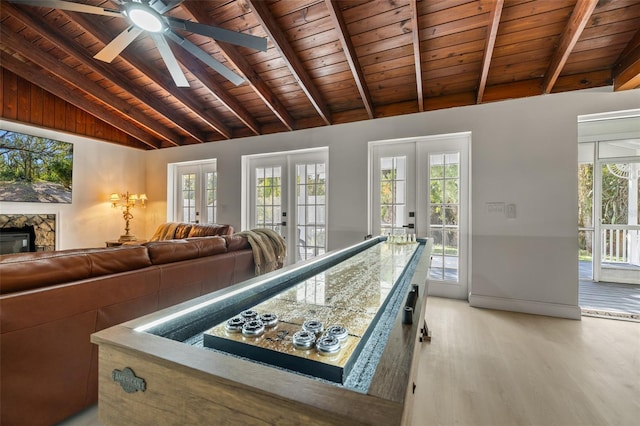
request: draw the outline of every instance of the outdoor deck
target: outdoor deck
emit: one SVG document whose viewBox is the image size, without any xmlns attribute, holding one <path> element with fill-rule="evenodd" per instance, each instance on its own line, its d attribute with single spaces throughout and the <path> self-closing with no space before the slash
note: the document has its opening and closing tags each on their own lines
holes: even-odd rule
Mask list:
<svg viewBox="0 0 640 426">
<path fill-rule="evenodd" d="M 584 315 L 590 315 L 635 320 L 640 322 L 640 285 L 600 282 L 593 282 L 591 279 L 591 262 L 580 262 L 579 299 L 579 303 Z"/>
<path fill-rule="evenodd" d="M 592 263 L 587 261 L 579 261 L 579 305 L 584 315 L 640 321 L 640 285 L 602 282 L 592 282 Z M 457 270 L 448 266 L 445 260 L 444 279 L 456 282 L 457 277 Z M 432 270 L 430 278 L 434 280 L 442 278 L 438 271 Z M 441 262 L 438 266 L 442 266 Z"/>
</svg>

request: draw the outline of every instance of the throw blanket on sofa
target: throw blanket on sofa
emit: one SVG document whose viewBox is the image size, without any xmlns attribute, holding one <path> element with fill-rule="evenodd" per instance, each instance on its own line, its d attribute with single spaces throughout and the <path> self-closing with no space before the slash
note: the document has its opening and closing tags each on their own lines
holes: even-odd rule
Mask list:
<svg viewBox="0 0 640 426">
<path fill-rule="evenodd" d="M 256 275 L 260 275 L 275 270 L 283 265 L 286 254 L 286 246 L 283 238 L 276 232 L 270 229 L 264 228 L 258 228 L 251 230 L 243 231 L 233 234 L 236 236 L 242 236 L 247 238 L 252 248 L 254 259 L 256 266 Z"/>
</svg>

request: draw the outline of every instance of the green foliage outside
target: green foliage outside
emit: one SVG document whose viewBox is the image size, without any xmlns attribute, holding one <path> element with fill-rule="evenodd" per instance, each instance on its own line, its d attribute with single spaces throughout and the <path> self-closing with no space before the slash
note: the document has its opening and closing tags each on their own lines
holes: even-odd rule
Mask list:
<svg viewBox="0 0 640 426">
<path fill-rule="evenodd" d="M 433 253 L 438 255 L 453 256 L 458 256 L 458 237 L 459 213 L 458 209 L 459 197 L 459 164 L 456 159 L 452 158 L 445 154 L 439 154 L 431 159 L 435 160 L 430 169 L 430 223 L 432 227 L 431 236 L 434 240 Z"/>
<path fill-rule="evenodd" d="M 601 212 L 603 224 L 628 224 L 629 196 L 629 185 L 627 179 L 615 176 L 605 164 L 602 168 L 602 201 Z M 594 167 L 592 163 L 579 164 L 578 175 L 578 227 L 590 227 L 594 225 L 593 221 Z M 579 260 L 592 260 L 593 232 L 581 231 L 579 235 Z"/>
</svg>

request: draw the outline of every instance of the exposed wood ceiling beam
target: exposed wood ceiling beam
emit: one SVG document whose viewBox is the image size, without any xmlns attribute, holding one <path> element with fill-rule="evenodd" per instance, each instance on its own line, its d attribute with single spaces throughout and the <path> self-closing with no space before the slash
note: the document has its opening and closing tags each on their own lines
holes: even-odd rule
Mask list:
<svg viewBox="0 0 640 426">
<path fill-rule="evenodd" d="M 363 72 L 358 59 L 352 42 L 348 32 L 348 29 L 343 16 L 337 4 L 337 0 L 324 0 L 336 30 L 354 79 L 368 115 L 369 119 L 373 119 L 375 115 L 374 107 L 369 90 L 367 86 Z"/>
<path fill-rule="evenodd" d="M 238 69 L 245 77 L 248 83 L 254 91 L 288 130 L 295 130 L 297 126 L 294 119 L 285 107 L 258 73 L 254 71 L 252 67 L 237 49 L 233 46 L 227 43 L 221 42 L 217 42 L 226 58 L 231 62 L 235 64 Z"/>
<path fill-rule="evenodd" d="M 640 30 L 638 30 L 635 35 L 625 48 L 616 62 L 613 68 L 614 87 L 614 91 L 618 91 L 632 89 L 640 87 Z"/>
<path fill-rule="evenodd" d="M 24 37 L 8 30 L 3 25 L 0 34 L 3 40 L 2 46 L 10 46 L 22 56 L 62 80 L 84 92 L 102 105 L 116 109 L 125 117 L 136 122 L 160 138 L 174 145 L 179 145 L 183 138 L 178 134 L 154 121 L 122 99 L 112 94 L 94 82 L 90 81 L 82 74 L 52 56 L 34 48 Z"/>
<path fill-rule="evenodd" d="M 504 0 L 497 0 L 494 2 L 489 3 L 491 8 L 490 12 L 489 23 L 487 30 L 487 34 L 485 38 L 485 46 L 482 64 L 481 74 L 478 86 L 477 103 L 478 104 L 482 103 L 488 75 L 494 48 L 499 25 L 504 2 Z"/>
<path fill-rule="evenodd" d="M 233 98 L 228 92 L 214 82 L 209 78 L 205 78 L 207 75 L 205 68 L 194 60 L 189 63 L 193 64 L 195 68 L 190 70 L 202 83 L 210 92 L 214 96 L 240 120 L 256 135 L 261 134 L 261 126 L 240 103 Z M 190 14 L 193 19 L 198 22 L 209 25 L 216 23 L 208 23 L 209 19 L 202 9 L 203 4 L 200 2 L 183 2 L 180 5 L 183 10 Z M 216 42 L 225 54 L 225 49 L 237 51 L 235 47 L 226 44 L 223 46 L 217 40 Z M 227 59 L 244 74 L 244 70 L 230 60 L 227 55 Z M 185 54 L 181 56 L 186 61 Z"/>
<path fill-rule="evenodd" d="M 288 130 L 295 130 L 297 126 L 295 120 L 266 83 L 235 47 L 227 43 L 221 42 L 217 42 L 223 53 L 230 62 L 234 63 L 236 67 L 245 77 L 248 83 L 254 91 Z"/>
<path fill-rule="evenodd" d="M 182 49 L 175 49 L 174 53 L 177 59 L 190 71 L 192 75 L 196 77 L 210 93 L 214 96 L 240 120 L 256 135 L 261 134 L 261 126 L 238 101 L 234 98 L 222 87 L 215 81 L 211 77 L 208 73 L 208 68 L 202 64 L 198 60 Z"/>
<path fill-rule="evenodd" d="M 116 72 L 113 66 L 94 59 L 87 51 L 77 48 L 72 41 L 60 29 L 47 24 L 41 19 L 35 18 L 32 12 L 15 7 L 8 2 L 3 6 L 5 11 L 31 28 L 47 39 L 70 56 L 92 71 L 101 75 L 111 82 L 127 91 L 139 101 L 165 116 L 173 116 L 173 110 L 163 103 L 155 99 L 150 99 L 149 94 L 140 88 L 131 84 L 120 74 Z M 178 117 L 171 120 L 187 133 L 200 142 L 206 142 L 203 132 L 183 119 Z"/>
<path fill-rule="evenodd" d="M 417 0 L 410 0 L 411 16 L 411 25 L 413 44 L 413 50 L 416 75 L 417 94 L 418 108 L 420 112 L 424 112 L 424 99 L 423 88 L 420 45 L 419 22 L 419 17 L 417 7 Z"/>
<path fill-rule="evenodd" d="M 37 82 L 39 87 L 94 116 L 106 123 L 126 133 L 140 141 L 141 146 L 143 144 L 150 148 L 157 149 L 161 147 L 159 140 L 154 138 L 147 132 L 140 127 L 128 121 L 123 119 L 110 108 L 106 107 L 91 100 L 85 97 L 76 89 L 70 89 L 67 85 L 63 84 L 55 77 L 40 67 L 22 61 L 3 50 L 0 53 L 0 59 L 2 66 L 15 74 L 28 81 Z"/>
<path fill-rule="evenodd" d="M 227 43 L 216 41 L 222 53 L 245 77 L 250 86 L 266 105 L 286 127 L 289 130 L 295 130 L 295 121 L 286 109 L 280 102 L 271 89 L 255 71 L 245 58 L 234 45 Z M 210 25 L 215 25 L 219 23 L 215 22 L 211 22 L 211 19 L 204 10 L 205 2 L 182 2 L 180 6 L 184 11 L 188 13 L 198 22 Z"/>
<path fill-rule="evenodd" d="M 261 0 L 246 0 L 249 4 L 266 33 L 286 63 L 293 76 L 312 104 L 326 125 L 330 125 L 332 121 L 331 113 L 321 94 L 302 65 L 302 63 L 289 43 L 285 35 L 274 18 L 265 2 Z"/>
<path fill-rule="evenodd" d="M 154 81 L 154 83 L 161 87 L 188 109 L 225 138 L 229 140 L 232 136 L 232 130 L 227 126 L 209 110 L 204 108 L 197 102 L 186 92 L 177 88 L 167 72 L 153 68 L 142 61 L 126 49 L 120 53 L 119 57 L 124 60 Z M 114 38 L 114 35 L 107 32 L 103 26 L 97 25 L 89 19 L 83 14 L 66 13 L 61 11 L 67 17 L 106 45 Z M 167 119 L 172 119 L 174 114 L 171 114 Z"/>
<path fill-rule="evenodd" d="M 550 93 L 560 74 L 567 60 L 592 14 L 599 0 L 578 0 L 561 37 L 560 42 L 552 58 L 543 80 L 542 92 L 546 94 Z"/>
</svg>

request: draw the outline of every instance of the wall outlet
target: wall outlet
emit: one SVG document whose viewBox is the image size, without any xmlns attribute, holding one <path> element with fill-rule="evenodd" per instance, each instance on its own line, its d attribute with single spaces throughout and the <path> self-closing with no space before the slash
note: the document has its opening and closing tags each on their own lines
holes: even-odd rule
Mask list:
<svg viewBox="0 0 640 426">
<path fill-rule="evenodd" d="M 507 218 L 508 219 L 515 219 L 516 217 L 516 204 L 508 204 L 506 205 L 505 214 Z"/>
</svg>

